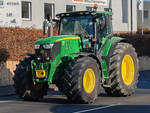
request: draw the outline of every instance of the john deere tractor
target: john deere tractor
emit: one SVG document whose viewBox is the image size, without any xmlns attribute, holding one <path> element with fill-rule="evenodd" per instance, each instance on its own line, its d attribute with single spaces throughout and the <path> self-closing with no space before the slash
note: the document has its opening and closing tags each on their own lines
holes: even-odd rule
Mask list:
<svg viewBox="0 0 150 113">
<path fill-rule="evenodd" d="M 101 12 L 97 11 L 80 11 L 78 12 L 62 13 L 57 15 L 59 28 L 59 36 L 53 36 L 41 39 L 35 42 L 35 54 L 25 54 L 29 56 L 29 57 L 20 62 L 15 71 L 14 81 L 14 85 L 16 90 L 16 94 L 21 98 L 25 100 L 37 100 L 42 99 L 45 94 L 46 96 L 50 84 L 56 84 L 60 91 L 64 93 L 67 97 L 69 101 L 76 103 L 92 103 L 97 97 L 100 92 L 101 85 L 105 90 L 108 95 L 115 96 L 128 96 L 135 92 L 137 86 L 138 80 L 138 70 L 139 72 L 138 63 L 138 59 L 135 50 L 128 40 L 118 37 L 113 35 L 112 26 L 112 11 L 105 11 Z"/>
</svg>

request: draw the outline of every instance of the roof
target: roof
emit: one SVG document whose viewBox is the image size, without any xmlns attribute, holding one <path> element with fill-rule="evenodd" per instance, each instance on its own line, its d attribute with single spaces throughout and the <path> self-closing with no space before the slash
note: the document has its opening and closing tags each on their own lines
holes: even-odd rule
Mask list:
<svg viewBox="0 0 150 113">
<path fill-rule="evenodd" d="M 102 14 L 107 15 L 111 15 L 114 13 L 107 11 L 77 11 L 73 12 L 70 12 L 57 14 L 56 16 L 59 17 L 70 16 L 74 16 L 87 15 L 98 15 Z"/>
</svg>

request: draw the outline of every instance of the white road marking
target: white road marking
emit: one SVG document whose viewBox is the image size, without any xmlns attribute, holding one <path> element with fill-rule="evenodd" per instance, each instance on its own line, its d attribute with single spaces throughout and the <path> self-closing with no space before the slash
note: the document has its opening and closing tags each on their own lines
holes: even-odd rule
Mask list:
<svg viewBox="0 0 150 113">
<path fill-rule="evenodd" d="M 83 113 L 92 111 L 99 110 L 107 108 L 116 106 L 121 105 L 119 102 L 118 104 L 114 104 L 107 106 L 99 107 L 91 109 L 84 110 L 75 112 L 73 113 Z"/>
<path fill-rule="evenodd" d="M 0 103 L 6 103 L 13 102 L 17 102 L 14 100 L 8 100 L 6 101 L 0 101 Z"/>
</svg>

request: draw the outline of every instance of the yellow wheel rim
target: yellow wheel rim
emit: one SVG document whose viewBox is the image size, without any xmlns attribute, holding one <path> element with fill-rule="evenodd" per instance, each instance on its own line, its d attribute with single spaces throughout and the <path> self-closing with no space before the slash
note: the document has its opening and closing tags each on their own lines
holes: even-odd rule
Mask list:
<svg viewBox="0 0 150 113">
<path fill-rule="evenodd" d="M 89 68 L 85 71 L 83 79 L 83 86 L 84 90 L 88 93 L 90 93 L 94 90 L 95 86 L 96 78 L 95 79 L 95 74 L 93 70 L 94 69 Z"/>
<path fill-rule="evenodd" d="M 134 67 L 134 62 L 131 56 L 129 55 L 125 55 L 122 61 L 122 77 L 125 84 L 128 85 L 132 84 L 134 77 L 135 68 Z"/>
</svg>

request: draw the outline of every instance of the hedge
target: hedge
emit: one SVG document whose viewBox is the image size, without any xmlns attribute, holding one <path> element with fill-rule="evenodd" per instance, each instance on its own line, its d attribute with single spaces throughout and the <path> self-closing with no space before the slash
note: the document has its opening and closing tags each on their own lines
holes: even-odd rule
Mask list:
<svg viewBox="0 0 150 113">
<path fill-rule="evenodd" d="M 46 35 L 44 36 L 42 30 L 36 29 L 31 29 L 15 28 L 0 28 L 0 49 L 6 50 L 4 51 L 8 51 L 9 55 L 8 59 L 11 60 L 13 60 L 17 61 L 23 58 L 21 55 L 25 53 L 34 53 L 34 43 L 37 39 L 38 40 L 42 38 L 47 36 Z M 57 33 L 55 28 L 55 32 L 54 35 L 58 34 Z M 4 57 L 4 53 L 3 51 L 3 55 Z M 2 54 L 1 52 L 0 55 Z M 8 56 L 7 54 L 6 56 Z"/>
<path fill-rule="evenodd" d="M 13 60 L 17 61 L 23 59 L 23 58 L 21 55 L 25 53 L 34 53 L 34 43 L 35 41 L 40 39 L 46 37 L 46 35 L 44 36 L 42 32 L 42 30 L 37 29 L 33 29 L 15 28 L 0 28 L 0 61 L 2 60 L 6 61 L 7 60 Z M 126 34 L 122 34 L 118 36 L 120 36 L 126 38 L 128 38 L 136 49 L 137 52 L 139 56 L 150 56 L 150 34 L 145 34 L 142 38 L 140 34 L 132 34 L 134 35 Z M 54 29 L 54 35 L 57 35 L 57 29 Z"/>
</svg>

